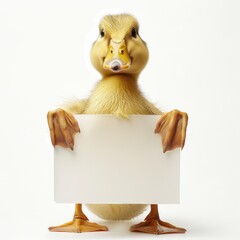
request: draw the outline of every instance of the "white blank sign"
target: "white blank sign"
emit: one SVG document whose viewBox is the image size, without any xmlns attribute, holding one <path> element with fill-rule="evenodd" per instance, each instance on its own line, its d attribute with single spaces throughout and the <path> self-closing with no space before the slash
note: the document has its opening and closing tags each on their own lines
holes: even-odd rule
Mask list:
<svg viewBox="0 0 240 240">
<path fill-rule="evenodd" d="M 139 204 L 179 203 L 180 152 L 179 149 L 164 154 L 161 143 L 161 139 L 159 135 L 154 133 L 155 125 L 161 116 L 147 115 L 133 115 L 126 119 L 120 119 L 111 115 L 75 115 L 81 129 L 81 133 L 75 135 L 75 140 L 74 151 L 60 147 L 55 147 L 54 160 L 54 171 L 55 201 L 61 203 L 78 203 L 97 204 L 101 203 L 112 204 L 126 203 Z"/>
</svg>

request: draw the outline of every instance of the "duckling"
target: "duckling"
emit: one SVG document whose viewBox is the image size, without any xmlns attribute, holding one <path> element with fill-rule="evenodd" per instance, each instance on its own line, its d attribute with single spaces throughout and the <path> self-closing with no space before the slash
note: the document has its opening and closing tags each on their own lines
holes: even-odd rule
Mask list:
<svg viewBox="0 0 240 240">
<path fill-rule="evenodd" d="M 123 118 L 127 118 L 132 114 L 155 115 L 162 115 L 160 119 L 156 124 L 154 132 L 161 135 L 162 139 L 163 151 L 165 152 L 179 147 L 183 149 L 185 141 L 188 118 L 187 113 L 176 110 L 164 113 L 146 99 L 140 91 L 137 81 L 148 60 L 148 49 L 146 44 L 139 35 L 139 25 L 136 19 L 131 14 L 105 15 L 99 25 L 99 35 L 97 39 L 93 44 L 91 50 L 91 61 L 96 70 L 102 75 L 102 79 L 96 85 L 88 99 L 67 103 L 63 107 L 53 111 L 48 112 L 47 116 L 51 139 L 53 146 L 59 146 L 74 149 L 74 134 L 79 133 L 80 127 L 72 114 L 111 114 Z M 137 216 L 143 212 L 147 205 L 141 204 L 94 204 L 87 206 L 91 211 L 103 219 L 120 220 L 128 220 Z M 160 219 L 157 205 L 152 203 L 150 211 L 144 221 L 131 227 L 130 231 L 158 234 L 175 233 L 183 233 L 187 230 L 183 228 L 176 227 Z M 107 227 L 95 223 L 91 223 L 83 212 L 81 203 L 76 203 L 73 220 L 65 224 L 49 228 L 50 231 L 67 232 L 77 232 L 108 231 Z"/>
</svg>

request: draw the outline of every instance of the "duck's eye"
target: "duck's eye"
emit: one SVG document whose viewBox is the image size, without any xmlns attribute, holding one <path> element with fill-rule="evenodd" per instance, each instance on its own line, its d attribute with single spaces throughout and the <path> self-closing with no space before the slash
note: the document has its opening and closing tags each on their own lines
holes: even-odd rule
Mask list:
<svg viewBox="0 0 240 240">
<path fill-rule="evenodd" d="M 103 28 L 100 32 L 100 36 L 103 38 L 105 35 Z"/>
<path fill-rule="evenodd" d="M 136 38 L 137 36 L 137 32 L 135 28 L 132 28 L 132 30 L 131 34 L 133 38 Z"/>
</svg>

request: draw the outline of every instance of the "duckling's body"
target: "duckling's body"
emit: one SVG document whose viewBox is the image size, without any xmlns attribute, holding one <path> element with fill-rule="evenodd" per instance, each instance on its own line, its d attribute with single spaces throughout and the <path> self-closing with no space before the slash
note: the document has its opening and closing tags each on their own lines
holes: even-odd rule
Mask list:
<svg viewBox="0 0 240 240">
<path fill-rule="evenodd" d="M 139 89 L 136 79 L 130 77 L 125 75 L 113 75 L 103 79 L 97 84 L 88 100 L 81 101 L 73 103 L 69 103 L 63 108 L 66 110 L 75 114 L 112 114 L 117 116 L 126 118 L 130 115 L 140 114 L 147 115 L 161 114 L 161 111 L 156 108 L 156 107 L 143 97 L 143 95 Z M 145 210 L 147 205 L 141 204 L 103 204 L 99 205 L 91 204 L 92 205 L 87 205 L 90 210 L 101 218 L 109 220 L 129 220 L 139 215 Z"/>
<path fill-rule="evenodd" d="M 139 89 L 137 81 L 139 75 L 145 66 L 148 60 L 148 50 L 146 44 L 140 37 L 138 33 L 138 24 L 135 18 L 127 14 L 122 14 L 118 15 L 108 15 L 103 18 L 99 26 L 100 34 L 98 38 L 94 43 L 91 50 L 91 58 L 93 66 L 101 73 L 102 78 L 93 90 L 88 99 L 68 103 L 62 108 L 48 113 L 48 122 L 51 136 L 52 144 L 73 149 L 74 143 L 74 134 L 81 131 L 78 124 L 74 118 L 73 114 L 112 114 L 122 118 L 128 118 L 128 116 L 133 114 L 154 115 L 160 115 L 163 113 L 146 99 Z M 163 148 L 164 152 L 175 148 L 184 146 L 185 137 L 187 122 L 187 114 L 174 109 L 173 111 L 163 114 L 161 118 L 156 125 L 155 133 L 161 134 L 163 141 Z M 124 220 L 131 219 L 143 212 L 146 207 L 144 204 L 108 204 L 94 205 L 88 205 L 89 209 L 101 218 L 115 220 Z M 168 233 L 185 233 L 185 229 L 179 228 L 160 220 L 158 213 L 157 205 L 152 204 L 150 212 L 143 223 L 132 226 L 130 230 L 133 231 L 159 234 Z M 75 206 L 75 212 L 73 220 L 71 222 L 58 226 L 49 228 L 50 231 L 78 232 L 87 231 L 107 231 L 107 227 L 89 222 L 87 218 L 82 211 L 82 205 L 78 202 Z"/>
</svg>

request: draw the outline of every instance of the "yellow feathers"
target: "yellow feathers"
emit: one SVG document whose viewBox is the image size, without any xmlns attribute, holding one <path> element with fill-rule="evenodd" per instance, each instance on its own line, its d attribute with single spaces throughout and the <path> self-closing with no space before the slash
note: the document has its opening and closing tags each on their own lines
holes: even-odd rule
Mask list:
<svg viewBox="0 0 240 240">
<path fill-rule="evenodd" d="M 119 39 L 123 39 L 127 32 L 130 31 L 131 33 L 132 28 L 136 28 L 137 32 L 139 27 L 137 20 L 131 15 L 127 14 L 120 14 L 118 15 L 106 15 L 101 21 L 99 27 L 100 31 L 102 30 L 106 32 L 106 34 L 111 34 L 112 39 L 116 39 L 115 40 Z"/>
<path fill-rule="evenodd" d="M 146 114 L 144 115 L 153 114 L 160 114 L 161 112 L 146 100 L 142 95 L 137 85 L 137 81 L 125 75 L 113 75 L 106 78 L 99 82 L 92 94 L 88 100 L 87 106 L 84 112 L 86 114 L 114 114 L 114 115 L 126 118 L 132 114 Z"/>
</svg>

